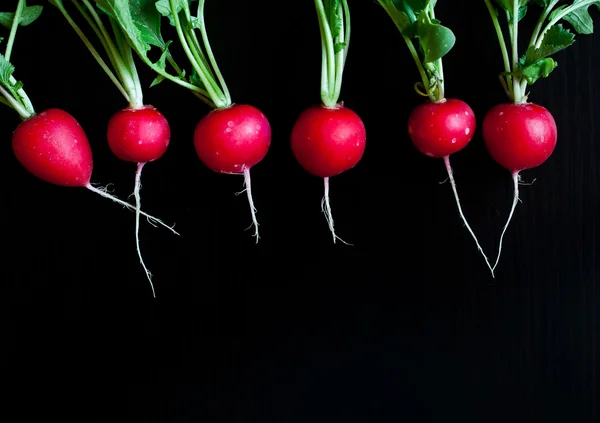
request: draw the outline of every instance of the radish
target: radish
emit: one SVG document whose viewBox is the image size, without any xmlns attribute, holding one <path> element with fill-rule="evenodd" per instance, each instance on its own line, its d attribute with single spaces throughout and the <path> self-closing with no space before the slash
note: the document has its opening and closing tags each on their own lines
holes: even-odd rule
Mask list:
<svg viewBox="0 0 600 423">
<path fill-rule="evenodd" d="M 493 276 L 494 271 L 476 236 L 467 221 L 462 210 L 450 161 L 450 155 L 459 152 L 469 144 L 476 130 L 476 119 L 473 111 L 468 104 L 461 100 L 445 97 L 443 69 L 442 59 L 453 47 L 456 41 L 455 36 L 449 28 L 442 26 L 435 16 L 434 8 L 436 1 L 417 2 L 404 0 L 378 0 L 379 5 L 385 10 L 400 32 L 412 56 L 421 77 L 421 82 L 416 83 L 414 87 L 418 94 L 428 98 L 427 102 L 416 107 L 408 118 L 408 134 L 415 148 L 421 153 L 433 158 L 442 158 L 455 199 L 460 217 L 477 246 Z"/>
<path fill-rule="evenodd" d="M 97 36 L 104 49 L 110 65 L 103 59 L 91 42 L 67 11 L 62 0 L 50 0 L 51 5 L 56 6 L 128 103 L 128 107 L 118 111 L 110 118 L 107 131 L 107 141 L 112 152 L 122 161 L 137 163 L 134 187 L 134 195 L 136 203 L 135 237 L 137 254 L 151 287 L 153 296 L 156 296 L 151 274 L 144 262 L 141 252 L 139 238 L 139 222 L 141 203 L 140 193 L 142 169 L 146 163 L 157 160 L 165 154 L 170 141 L 170 127 L 165 117 L 154 106 L 143 103 L 143 91 L 133 56 L 133 50 L 125 34 L 116 23 L 116 18 L 104 7 L 99 7 L 89 0 L 85 0 L 81 3 L 75 0 L 70 1 L 77 9 Z M 137 1 L 130 5 L 138 10 L 141 6 Z M 106 6 L 105 2 L 99 1 L 99 5 Z"/>
<path fill-rule="evenodd" d="M 354 167 L 361 159 L 364 153 L 366 144 L 366 129 L 360 117 L 353 111 L 338 101 L 340 95 L 344 68 L 348 52 L 350 37 L 350 15 L 347 0 L 315 0 L 318 19 L 321 32 L 322 52 L 321 104 L 312 106 L 302 112 L 293 126 L 291 137 L 291 149 L 300 166 L 310 174 L 324 179 L 324 195 L 321 206 L 335 244 L 337 239 L 348 244 L 336 235 L 329 197 L 329 179 Z"/>
<path fill-rule="evenodd" d="M 558 64 L 551 56 L 573 44 L 576 35 L 567 28 L 563 27 L 563 23 L 568 23 L 577 34 L 591 34 L 593 30 L 593 22 L 589 12 L 589 6 L 595 6 L 600 11 L 600 0 L 574 0 L 569 4 L 556 0 L 533 1 L 525 0 L 485 0 L 499 42 L 504 64 L 504 71 L 500 76 L 500 81 L 511 103 L 498 104 L 487 112 L 483 124 L 483 136 L 486 147 L 491 157 L 501 166 L 510 171 L 512 177 L 514 194 L 511 208 L 500 237 L 498 253 L 493 269 L 497 266 L 501 255 L 503 239 L 519 200 L 520 173 L 525 170 L 534 168 L 545 162 L 554 151 L 557 140 L 557 126 L 551 113 L 544 107 L 528 101 L 527 86 L 535 83 L 538 79 L 548 77 Z M 528 4 L 541 6 L 542 10 L 524 55 L 519 56 L 518 46 L 519 22 L 528 11 Z M 504 11 L 510 37 L 511 56 L 510 58 L 498 15 L 498 10 L 493 3 Z"/>
<path fill-rule="evenodd" d="M 265 115 L 253 106 L 233 103 L 227 86 L 219 70 L 208 40 L 204 18 L 204 0 L 199 0 L 195 16 L 192 16 L 190 1 L 160 0 L 149 6 L 140 3 L 111 0 L 97 0 L 115 20 L 142 61 L 158 74 L 151 85 L 156 85 L 166 79 L 187 89 L 212 109 L 199 121 L 194 132 L 194 146 L 200 161 L 207 167 L 217 173 L 243 175 L 249 205 L 257 243 L 259 238 L 258 223 L 252 195 L 250 169 L 261 161 L 268 152 L 271 141 L 271 127 Z M 168 18 L 171 25 L 175 27 L 179 44 L 191 66 L 191 70 L 185 70 L 176 63 L 168 49 L 172 41 L 165 42 L 161 35 L 160 22 L 163 16 Z M 149 55 L 153 47 L 157 47 L 163 52 L 157 61 L 150 60 Z M 167 72 L 167 63 L 173 69 Z M 201 35 L 197 37 L 196 28 Z"/>
</svg>

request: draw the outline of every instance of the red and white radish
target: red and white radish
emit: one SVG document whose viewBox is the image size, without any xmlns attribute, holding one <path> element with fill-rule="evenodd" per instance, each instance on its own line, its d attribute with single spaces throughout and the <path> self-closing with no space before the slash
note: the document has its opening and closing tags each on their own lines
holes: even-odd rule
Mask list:
<svg viewBox="0 0 600 423">
<path fill-rule="evenodd" d="M 519 22 L 532 7 L 528 8 L 525 2 L 515 0 L 511 2 L 494 0 L 485 0 L 498 40 L 504 64 L 504 71 L 499 76 L 505 92 L 511 102 L 497 105 L 488 111 L 483 121 L 483 136 L 486 147 L 491 157 L 501 166 L 510 171 L 514 189 L 512 205 L 500 237 L 497 259 L 493 267 L 495 269 L 499 262 L 504 235 L 512 218 L 519 199 L 520 172 L 537 167 L 546 161 L 554 151 L 557 140 L 557 127 L 553 116 L 546 108 L 528 101 L 527 87 L 541 78 L 547 78 L 558 64 L 551 56 L 573 44 L 576 35 L 563 24 L 569 25 L 577 34 L 591 34 L 593 30 L 592 18 L 588 9 L 593 6 L 600 10 L 600 3 L 591 1 L 574 1 L 570 4 L 560 4 L 559 0 L 552 0 L 541 2 L 529 2 L 543 8 L 540 14 L 524 54 L 519 55 Z M 509 32 L 511 57 L 500 22 L 498 8 L 503 10 Z"/>
<path fill-rule="evenodd" d="M 356 113 L 339 102 L 344 69 L 350 41 L 350 13 L 346 0 L 331 1 L 325 6 L 322 0 L 315 1 L 319 25 L 321 30 L 322 52 L 321 104 L 309 107 L 300 114 L 293 127 L 291 137 L 291 149 L 299 165 L 310 174 L 323 178 L 324 182 L 324 195 L 321 206 L 335 244 L 337 239 L 348 244 L 336 235 L 329 197 L 329 188 L 330 178 L 354 167 L 362 158 L 366 145 L 366 129 L 361 119 Z"/>
<path fill-rule="evenodd" d="M 494 265 L 494 269 L 499 261 L 504 235 L 513 215 L 519 199 L 519 193 L 520 171 L 534 168 L 545 162 L 554 151 L 557 141 L 557 126 L 551 113 L 545 108 L 539 105 L 531 103 L 506 103 L 497 105 L 488 111 L 484 119 L 482 129 L 485 145 L 492 158 L 499 164 L 511 172 L 514 190 L 513 200 L 507 221 L 501 234 L 497 259 Z"/>
<path fill-rule="evenodd" d="M 329 179 L 354 167 L 361 159 L 365 150 L 366 142 L 366 129 L 361 119 L 355 112 L 340 104 L 333 107 L 328 107 L 321 105 L 311 107 L 302 112 L 296 121 L 291 134 L 291 148 L 296 159 L 303 169 L 313 175 L 323 178 L 325 191 L 322 203 L 322 207 L 334 241 L 340 238 L 335 235 L 334 225 L 329 198 Z"/>
<path fill-rule="evenodd" d="M 468 104 L 461 100 L 452 98 L 446 98 L 444 94 L 443 58 L 453 47 L 456 41 L 453 32 L 436 20 L 434 12 L 435 3 L 425 2 L 407 9 L 393 0 L 377 0 L 396 25 L 411 53 L 421 77 L 421 81 L 414 86 L 418 93 L 429 98 L 427 102 L 416 107 L 408 118 L 408 135 L 418 151 L 432 158 L 442 158 L 455 199 L 460 216 L 494 277 L 494 271 L 475 234 L 468 223 L 461 206 L 450 161 L 450 155 L 459 152 L 469 144 L 476 130 L 476 120 L 474 112 Z"/>
<path fill-rule="evenodd" d="M 254 227 L 256 239 L 259 238 L 257 221 L 251 188 L 250 169 L 265 157 L 269 149 L 271 141 L 271 127 L 265 115 L 255 107 L 248 105 L 233 105 L 225 108 L 213 110 L 198 122 L 194 134 L 194 144 L 196 153 L 203 164 L 215 172 L 229 174 L 243 174 Z"/>
</svg>

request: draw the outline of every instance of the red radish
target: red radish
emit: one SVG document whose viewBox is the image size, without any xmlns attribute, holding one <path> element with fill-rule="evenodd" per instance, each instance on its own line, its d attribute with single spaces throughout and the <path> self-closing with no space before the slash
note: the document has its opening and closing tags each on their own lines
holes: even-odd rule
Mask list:
<svg viewBox="0 0 600 423">
<path fill-rule="evenodd" d="M 142 87 L 133 57 L 134 45 L 140 45 L 127 42 L 127 31 L 120 27 L 113 18 L 120 13 L 114 13 L 112 18 L 108 18 L 112 32 L 107 31 L 101 17 L 105 11 L 91 2 L 82 3 L 86 10 L 76 5 L 78 10 L 95 31 L 109 59 L 112 69 L 106 63 L 70 16 L 61 1 L 53 1 L 52 4 L 58 8 L 126 100 L 130 106 L 115 113 L 108 122 L 107 139 L 110 148 L 117 157 L 124 161 L 137 163 L 134 188 L 134 194 L 136 202 L 135 235 L 137 254 L 151 286 L 153 295 L 155 296 L 152 275 L 147 268 L 142 257 L 139 240 L 139 222 L 141 203 L 140 193 L 142 169 L 146 163 L 159 159 L 167 150 L 170 140 L 170 127 L 164 116 L 152 106 L 144 104 Z M 143 22 L 161 22 L 155 17 L 149 17 Z M 121 5 L 129 10 L 125 13 L 130 14 L 128 1 Z M 151 32 L 158 28 L 151 28 Z M 112 5 L 106 5 L 110 9 Z M 144 33 L 148 33 L 147 27 Z"/>
<path fill-rule="evenodd" d="M 332 108 L 318 105 L 309 108 L 302 112 L 296 121 L 291 134 L 291 146 L 293 154 L 300 165 L 308 172 L 316 176 L 324 178 L 325 193 L 323 201 L 325 215 L 331 231 L 335 240 L 340 238 L 335 235 L 329 197 L 329 178 L 337 175 L 354 167 L 361 159 L 365 150 L 366 142 L 366 129 L 360 117 L 352 110 L 341 105 Z"/>
<path fill-rule="evenodd" d="M 442 158 L 458 152 L 467 146 L 475 133 L 476 125 L 475 115 L 469 105 L 460 100 L 447 98 L 437 102 L 427 102 L 416 107 L 410 115 L 408 123 L 408 131 L 411 141 L 420 152 L 428 156 L 436 158 Z"/>
<path fill-rule="evenodd" d="M 52 108 L 23 121 L 14 131 L 12 139 L 12 148 L 17 159 L 23 166 L 27 170 L 35 176 L 47 182 L 57 185 L 75 187 L 87 187 L 90 183 L 93 165 L 92 152 L 86 134 L 73 116 L 60 109 Z"/>
<path fill-rule="evenodd" d="M 225 108 L 213 110 L 198 122 L 194 134 L 194 144 L 197 155 L 204 165 L 215 172 L 229 174 L 244 174 L 245 190 L 247 194 L 252 216 L 252 220 L 255 227 L 255 235 L 258 241 L 258 226 L 251 188 L 250 169 L 265 157 L 269 149 L 271 141 L 271 127 L 265 115 L 255 107 L 248 105 L 234 105 Z"/>
<path fill-rule="evenodd" d="M 511 172 L 514 189 L 513 201 L 509 215 L 500 238 L 498 255 L 494 268 L 498 265 L 504 235 L 513 215 L 519 199 L 519 184 L 521 171 L 539 166 L 547 160 L 555 149 L 557 138 L 557 126 L 551 113 L 545 108 L 539 105 L 531 103 L 506 103 L 497 105 L 488 111 L 484 119 L 482 130 L 485 144 L 490 155 L 496 162 Z"/>
<path fill-rule="evenodd" d="M 40 179 L 56 185 L 70 187 L 83 187 L 130 209 L 135 209 L 132 205 L 109 194 L 105 190 L 94 187 L 90 182 L 93 166 L 92 154 L 88 139 L 82 128 L 75 118 L 63 110 L 52 108 L 37 114 L 34 114 L 20 123 L 13 133 L 12 142 L 13 151 L 17 159 L 26 170 Z M 177 234 L 174 230 L 159 220 L 140 210 L 141 214 L 149 218 L 151 222 L 162 224 Z"/>
<path fill-rule="evenodd" d="M 157 109 L 150 105 L 139 108 L 127 108 L 119 111 L 112 116 L 108 123 L 107 140 L 111 150 L 120 160 L 139 163 L 146 163 L 159 159 L 166 151 L 170 141 L 170 128 L 166 119 Z"/>
<path fill-rule="evenodd" d="M 442 25 L 435 17 L 435 2 L 415 2 L 408 16 L 402 4 L 389 0 L 377 0 L 399 30 L 412 56 L 421 77 L 421 82 L 416 83 L 414 87 L 418 94 L 429 98 L 429 101 L 416 107 L 409 116 L 408 123 L 409 136 L 416 149 L 430 157 L 443 159 L 460 217 L 475 242 L 494 278 L 494 273 L 487 257 L 479 243 L 462 210 L 450 161 L 450 155 L 461 151 L 469 144 L 476 130 L 476 120 L 472 108 L 462 100 L 445 97 L 445 82 L 443 68 L 443 58 L 455 46 L 456 38 L 450 29 Z"/>
<path fill-rule="evenodd" d="M 476 123 L 475 115 L 469 105 L 460 100 L 446 98 L 440 101 L 424 103 L 416 107 L 410 115 L 408 123 L 408 131 L 411 141 L 420 152 L 430 157 L 443 158 L 445 166 L 457 205 L 460 216 L 469 232 L 475 241 L 478 249 L 484 258 L 493 275 L 493 270 L 488 259 L 479 243 L 462 210 L 450 161 L 450 155 L 458 152 L 466 147 L 475 133 Z"/>
<path fill-rule="evenodd" d="M 366 142 L 366 132 L 364 124 L 358 115 L 350 109 L 340 105 L 333 108 L 329 108 L 322 105 L 318 105 L 309 108 L 302 112 L 296 121 L 291 133 L 291 147 L 294 155 L 299 164 L 308 172 L 318 177 L 327 178 L 337 175 L 354 167 L 361 159 L 365 150 Z"/>
<path fill-rule="evenodd" d="M 297 161 L 305 171 L 324 179 L 324 194 L 321 207 L 335 243 L 337 239 L 349 245 L 336 235 L 329 197 L 329 179 L 356 166 L 363 156 L 366 145 L 366 132 L 364 124 L 358 115 L 338 101 L 340 96 L 344 69 L 349 47 L 350 35 L 350 14 L 347 1 L 341 0 L 324 5 L 322 1 L 315 1 L 317 15 L 321 32 L 322 50 L 321 73 L 321 104 L 310 107 L 303 111 L 294 124 L 291 135 L 291 149 Z"/>
<path fill-rule="evenodd" d="M 194 146 L 200 160 L 210 169 L 218 173 L 236 174 L 249 172 L 250 168 L 260 162 L 268 152 L 271 141 L 271 127 L 265 115 L 256 108 L 248 105 L 234 105 L 227 108 L 213 110 L 198 122 L 194 134 Z"/>
<path fill-rule="evenodd" d="M 502 249 L 503 238 L 515 211 L 519 198 L 520 173 L 524 170 L 534 168 L 544 163 L 552 154 L 556 146 L 557 138 L 557 125 L 551 113 L 544 107 L 529 101 L 528 87 L 542 78 L 547 78 L 558 64 L 551 56 L 573 44 L 575 40 L 575 34 L 591 34 L 593 29 L 592 18 L 588 11 L 594 1 L 575 1 L 568 5 L 556 0 L 545 2 L 533 2 L 544 9 L 538 14 L 538 22 L 525 46 L 526 52 L 519 54 L 519 45 L 523 45 L 519 39 L 519 23 L 529 10 L 533 10 L 516 1 L 511 4 L 496 2 L 505 11 L 501 14 L 491 0 L 484 0 L 496 33 L 504 64 L 503 72 L 498 76 L 510 103 L 500 104 L 490 109 L 484 118 L 483 127 L 483 136 L 486 147 L 491 157 L 501 166 L 510 171 L 514 189 L 513 200 L 507 220 L 500 237 L 498 253 L 494 268 L 498 265 Z M 505 35 L 499 20 L 499 16 L 504 16 L 510 42 L 510 57 Z"/>
</svg>

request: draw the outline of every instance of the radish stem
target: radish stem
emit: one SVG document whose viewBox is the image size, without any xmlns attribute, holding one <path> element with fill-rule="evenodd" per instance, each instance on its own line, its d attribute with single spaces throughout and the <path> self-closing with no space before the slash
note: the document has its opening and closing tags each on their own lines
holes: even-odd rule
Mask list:
<svg viewBox="0 0 600 423">
<path fill-rule="evenodd" d="M 107 192 L 106 188 L 102 189 L 95 187 L 89 183 L 85 188 L 105 198 L 107 198 L 131 210 L 137 209 L 132 205 L 127 202 L 120 199 L 112 195 Z M 173 227 L 167 225 L 163 221 L 140 210 L 140 214 L 146 217 L 150 223 L 154 225 L 159 224 L 171 230 L 175 235 L 181 235 L 173 229 Z"/>
<path fill-rule="evenodd" d="M 134 194 L 136 203 L 136 214 L 135 225 L 136 247 L 139 259 L 142 266 L 145 272 L 151 287 L 154 299 L 156 297 L 155 290 L 152 281 L 152 274 L 147 268 L 143 260 L 141 253 L 139 238 L 139 232 L 141 208 L 141 200 L 140 196 L 141 184 L 141 176 L 143 167 L 145 163 L 138 163 L 135 178 Z"/>
<path fill-rule="evenodd" d="M 4 56 L 6 62 L 9 62 L 17 31 L 25 5 L 25 0 L 19 0 L 16 11 L 15 11 L 9 37 L 6 48 Z"/>
<path fill-rule="evenodd" d="M 520 181 L 519 171 L 513 171 L 512 176 L 514 188 L 513 203 L 506 223 L 503 229 L 500 239 L 498 253 L 496 261 L 493 267 L 492 266 L 492 271 L 494 271 L 499 262 L 500 256 L 502 249 L 502 244 L 504 235 L 511 220 L 515 210 L 517 204 L 519 200 L 519 179 Z"/>
<path fill-rule="evenodd" d="M 353 245 L 348 243 L 336 235 L 334 228 L 334 222 L 331 209 L 329 194 L 329 177 L 324 177 L 324 196 L 321 202 L 321 206 L 322 210 L 325 215 L 326 220 L 333 237 L 333 242 L 336 243 L 337 238 L 342 242 L 347 245 Z"/>
<path fill-rule="evenodd" d="M 491 266 L 487 257 L 479 243 L 476 236 L 469 225 L 465 216 L 464 216 L 457 191 L 452 168 L 451 168 L 449 156 L 444 156 L 444 161 L 446 169 L 456 202 L 460 216 L 464 223 L 467 229 L 473 238 L 476 243 L 478 249 L 483 256 L 489 269 L 490 269 L 493 277 L 494 277 L 494 268 Z"/>
</svg>

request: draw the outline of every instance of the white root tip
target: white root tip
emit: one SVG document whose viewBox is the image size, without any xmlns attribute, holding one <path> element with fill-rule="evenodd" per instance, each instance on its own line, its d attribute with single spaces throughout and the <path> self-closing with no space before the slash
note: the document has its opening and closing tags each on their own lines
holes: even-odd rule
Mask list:
<svg viewBox="0 0 600 423">
<path fill-rule="evenodd" d="M 448 179 L 452 188 L 459 213 L 460 216 L 465 226 L 471 235 L 475 242 L 479 251 L 484 258 L 487 265 L 490 270 L 493 278 L 495 277 L 494 272 L 494 267 L 492 267 L 487 257 L 479 243 L 477 238 L 467 221 L 466 217 L 464 216 L 457 191 L 456 184 L 454 178 L 453 172 L 451 167 L 450 162 L 449 156 L 445 156 L 444 159 L 446 170 L 448 174 Z"/>
<path fill-rule="evenodd" d="M 135 211 L 136 207 L 129 203 L 118 198 L 118 197 L 111 195 L 108 191 L 108 186 L 99 188 L 94 186 L 91 183 L 84 187 L 99 195 L 125 207 L 130 210 Z M 180 235 L 177 231 L 173 230 L 175 225 L 171 226 L 167 225 L 163 221 L 140 210 L 140 214 L 146 217 L 149 223 L 151 223 L 153 226 L 160 225 L 170 230 L 176 235 Z"/>
<path fill-rule="evenodd" d="M 153 297 L 156 298 L 154 286 L 152 280 L 152 275 L 146 266 L 142 257 L 140 246 L 139 237 L 141 202 L 140 192 L 141 188 L 141 176 L 143 167 L 145 163 L 138 163 L 138 164 L 135 176 L 135 183 L 134 190 L 133 194 L 136 202 L 135 226 L 136 249 L 141 264 L 146 274 L 146 276 L 150 284 L 152 291 Z"/>
<path fill-rule="evenodd" d="M 513 171 L 512 174 L 513 185 L 514 189 L 513 200 L 510 212 L 507 220 L 500 237 L 498 253 L 496 261 L 493 267 L 494 271 L 497 266 L 499 261 L 502 249 L 503 238 L 511 220 L 513 216 L 516 206 L 519 201 L 519 184 L 521 180 L 520 176 L 518 171 Z"/>
<path fill-rule="evenodd" d="M 353 246 L 353 245 L 345 241 L 338 236 L 335 232 L 334 226 L 334 222 L 331 209 L 329 195 L 329 177 L 324 177 L 324 196 L 321 202 L 321 208 L 323 212 L 333 238 L 333 243 L 335 244 L 337 239 L 346 245 Z"/>
<path fill-rule="evenodd" d="M 257 210 L 255 209 L 252 193 L 251 183 L 250 168 L 244 168 L 243 174 L 244 176 L 244 189 L 240 192 L 236 193 L 237 196 L 245 191 L 247 195 L 248 200 L 251 213 L 252 221 L 250 225 L 246 230 L 250 229 L 254 225 L 255 229 L 254 235 L 256 239 L 257 244 L 259 240 L 259 226 L 256 215 Z"/>
</svg>

